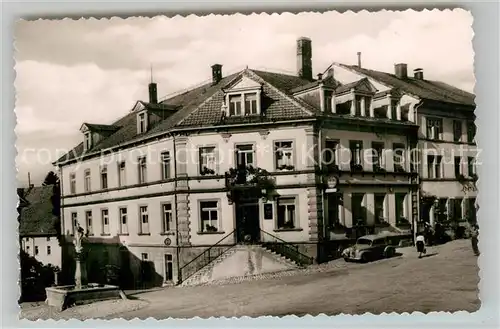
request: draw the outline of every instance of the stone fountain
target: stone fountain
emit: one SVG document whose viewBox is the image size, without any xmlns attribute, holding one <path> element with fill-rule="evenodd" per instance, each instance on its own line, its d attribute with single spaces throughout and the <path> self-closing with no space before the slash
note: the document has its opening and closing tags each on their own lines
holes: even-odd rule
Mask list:
<svg viewBox="0 0 500 329">
<path fill-rule="evenodd" d="M 117 286 L 93 283 L 88 283 L 85 262 L 85 255 L 83 245 L 84 236 L 85 236 L 83 228 L 78 225 L 74 239 L 76 268 L 75 271 L 75 285 L 57 286 L 46 288 L 46 303 L 51 306 L 55 307 L 57 310 L 61 311 L 76 304 L 83 304 L 110 299 L 126 299 L 125 294 Z"/>
</svg>

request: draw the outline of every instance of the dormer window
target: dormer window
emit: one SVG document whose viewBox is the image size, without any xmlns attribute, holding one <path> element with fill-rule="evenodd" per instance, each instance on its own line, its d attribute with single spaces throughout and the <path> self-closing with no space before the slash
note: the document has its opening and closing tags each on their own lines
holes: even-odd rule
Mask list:
<svg viewBox="0 0 500 329">
<path fill-rule="evenodd" d="M 249 94 L 245 94 L 245 114 L 248 115 L 258 114 L 257 103 L 257 94 L 255 93 L 251 93 Z"/>
<path fill-rule="evenodd" d="M 229 98 L 229 115 L 231 116 L 238 115 L 242 115 L 242 104 L 241 95 L 230 95 Z"/>
<path fill-rule="evenodd" d="M 230 94 L 228 95 L 229 111 L 229 116 L 239 116 L 256 115 L 260 113 L 260 108 L 259 103 L 260 93 L 256 92 L 244 92 L 246 93 Z"/>
<path fill-rule="evenodd" d="M 325 102 L 325 112 L 329 112 L 328 113 L 332 112 L 332 102 L 333 92 L 329 90 L 327 90 L 324 92 Z"/>
<path fill-rule="evenodd" d="M 84 149 L 86 150 L 90 150 L 92 147 L 92 136 L 90 131 L 84 133 Z"/>
<path fill-rule="evenodd" d="M 147 112 L 145 111 L 138 113 L 137 118 L 138 133 L 141 134 L 146 132 L 148 127 L 147 126 Z"/>
</svg>

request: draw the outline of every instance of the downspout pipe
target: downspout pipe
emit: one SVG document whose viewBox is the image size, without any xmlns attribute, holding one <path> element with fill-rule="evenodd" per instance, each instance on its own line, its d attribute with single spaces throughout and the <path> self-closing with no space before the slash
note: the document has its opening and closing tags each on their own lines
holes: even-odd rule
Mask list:
<svg viewBox="0 0 500 329">
<path fill-rule="evenodd" d="M 413 214 L 412 216 L 413 238 L 414 243 L 416 241 L 416 237 L 418 225 L 420 218 L 420 183 L 421 167 L 420 163 L 422 158 L 421 154 L 417 159 L 416 169 L 417 173 L 417 177 L 418 187 L 416 188 L 417 210 L 417 217 L 415 221 Z M 418 108 L 422 106 L 425 101 L 421 100 L 413 107 L 413 113 L 414 123 L 418 124 Z M 419 152 L 420 151 L 419 136 L 418 136 L 420 128 L 417 132 L 416 146 Z M 411 156 L 410 157 L 410 161 L 412 161 Z"/>
<path fill-rule="evenodd" d="M 175 214 L 176 236 L 176 253 L 177 273 L 177 283 L 179 284 L 182 282 L 180 265 L 179 234 L 178 217 L 177 188 L 178 184 L 177 177 L 177 161 L 176 143 L 175 134 L 172 134 L 173 140 L 172 138 L 173 144 L 173 160 L 174 168 L 173 172 L 174 176 L 174 192 Z"/>
</svg>

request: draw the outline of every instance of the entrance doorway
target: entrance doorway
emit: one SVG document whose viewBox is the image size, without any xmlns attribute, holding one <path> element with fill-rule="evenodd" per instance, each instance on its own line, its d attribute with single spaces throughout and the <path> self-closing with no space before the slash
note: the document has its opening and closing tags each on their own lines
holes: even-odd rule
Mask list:
<svg viewBox="0 0 500 329">
<path fill-rule="evenodd" d="M 237 242 L 244 243 L 255 243 L 260 241 L 260 226 L 259 209 L 259 205 L 257 200 L 253 200 L 253 201 L 241 203 L 236 204 L 236 222 Z"/>
</svg>

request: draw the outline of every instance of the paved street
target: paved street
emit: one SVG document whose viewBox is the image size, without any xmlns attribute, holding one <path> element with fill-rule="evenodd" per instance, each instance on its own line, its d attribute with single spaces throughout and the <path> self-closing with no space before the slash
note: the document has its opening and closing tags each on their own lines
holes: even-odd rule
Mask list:
<svg viewBox="0 0 500 329">
<path fill-rule="evenodd" d="M 277 277 L 234 283 L 219 283 L 215 285 L 195 287 L 174 287 L 137 293 L 129 301 L 105 301 L 71 308 L 61 312 L 56 312 L 45 305 L 23 305 L 21 317 L 32 320 L 52 318 L 57 319 L 119 318 L 132 319 L 136 317 L 143 319 L 150 317 L 161 319 L 172 317 L 179 318 L 222 316 L 228 317 L 273 315 L 277 316 L 293 314 L 300 315 L 324 313 L 330 315 L 342 313 L 357 314 L 368 312 L 378 314 L 383 312 L 442 311 L 476 311 L 481 306 L 477 294 L 478 275 L 477 258 L 473 254 L 468 240 L 459 240 L 437 247 L 428 248 L 428 257 L 418 259 L 414 248 L 403 248 L 401 256 L 366 264 L 346 263 L 342 260 L 338 260 L 302 271 L 283 273 Z"/>
<path fill-rule="evenodd" d="M 128 319 L 153 317 L 160 319 L 171 317 L 182 318 L 220 316 L 301 315 L 309 314 L 314 315 L 321 313 L 330 314 L 348 313 L 352 314 L 392 312 L 433 311 L 475 311 L 481 306 L 477 294 L 478 275 L 477 258 L 473 255 L 469 240 L 458 240 L 439 247 L 428 248 L 428 257 L 418 259 L 414 248 L 404 248 L 402 256 L 367 264 L 353 264 L 338 260 L 331 263 L 318 272 L 224 285 L 181 288 L 175 287 L 153 292 L 143 293 L 135 296 L 150 303 L 146 307 L 130 312 L 109 316 L 109 318 L 122 317 Z"/>
</svg>

